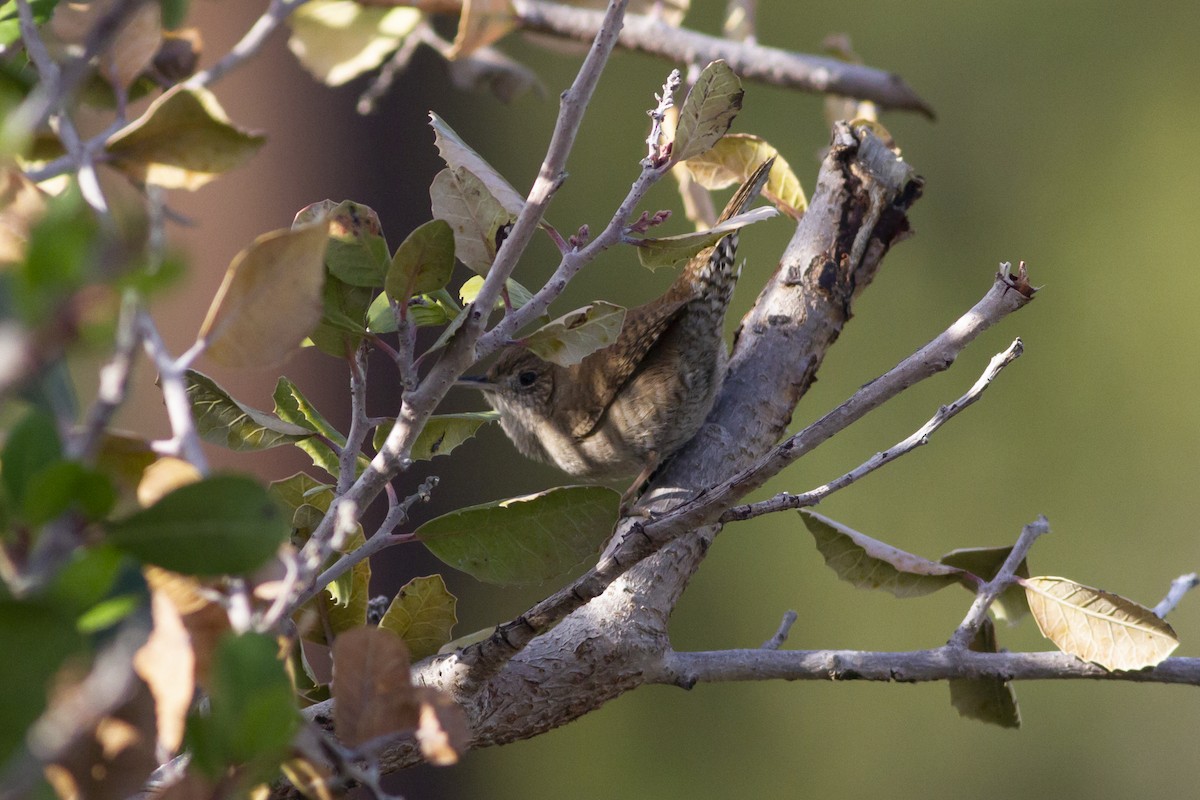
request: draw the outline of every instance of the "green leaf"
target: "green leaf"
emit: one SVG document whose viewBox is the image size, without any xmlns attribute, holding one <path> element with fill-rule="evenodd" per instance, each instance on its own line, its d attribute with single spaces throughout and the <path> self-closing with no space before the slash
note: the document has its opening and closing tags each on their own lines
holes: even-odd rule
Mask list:
<svg viewBox="0 0 1200 800">
<path fill-rule="evenodd" d="M 22 510 L 24 518 L 33 525 L 42 525 L 57 517 L 71 508 L 77 508 L 87 520 L 100 520 L 110 512 L 116 500 L 116 492 L 110 481 L 103 475 L 76 462 L 63 460 L 56 462 L 34 474 L 29 480 Z"/>
<path fill-rule="evenodd" d="M 288 524 L 264 488 L 250 478 L 234 475 L 219 475 L 173 490 L 150 507 L 107 525 L 109 540 L 118 547 L 145 562 L 190 575 L 244 574 L 257 568 L 273 555 L 287 536 Z"/>
<path fill-rule="evenodd" d="M 462 169 L 467 170 L 484 184 L 488 191 L 513 218 L 519 215 L 524 206 L 525 200 L 479 153 L 472 148 L 436 113 L 430 112 L 430 125 L 435 132 L 435 144 L 443 160 L 451 170 Z"/>
<path fill-rule="evenodd" d="M 433 180 L 430 191 L 433 216 L 449 223 L 454 232 L 456 256 L 469 268 L 480 274 L 486 274 L 492 265 L 502 240 L 502 233 L 516 220 L 516 215 L 506 209 L 491 193 L 484 181 L 466 168 L 447 168 L 438 173 Z"/>
<path fill-rule="evenodd" d="M 250 633 L 238 636 L 226 634 L 215 650 L 208 690 L 209 712 L 206 716 L 194 712 L 188 719 L 187 744 L 194 757 L 194 765 L 210 776 L 217 776 L 233 765 L 249 765 L 250 779 L 256 782 L 272 778 L 277 773 L 279 761 L 285 756 L 301 723 L 293 698 L 291 685 L 278 654 L 278 645 L 273 636 Z"/>
<path fill-rule="evenodd" d="M 464 442 L 473 437 L 484 424 L 499 420 L 499 415 L 495 412 L 466 412 L 433 416 L 429 419 L 413 445 L 411 458 L 415 460 L 430 460 L 436 456 L 447 455 Z M 375 431 L 373 446 L 377 451 L 381 449 L 394 424 L 394 420 L 392 424 L 378 426 Z"/>
<path fill-rule="evenodd" d="M 722 60 L 717 60 L 706 66 L 685 99 L 680 110 L 671 156 L 676 161 L 684 161 L 708 151 L 728 130 L 741 108 L 744 93 L 738 78 L 731 68 Z"/>
<path fill-rule="evenodd" d="M 235 400 L 211 378 L 194 370 L 188 370 L 185 375 L 188 395 L 199 434 L 206 441 L 238 452 L 263 450 L 286 444 L 293 444 L 312 435 L 312 430 L 282 419 L 266 412 L 248 407 Z"/>
<path fill-rule="evenodd" d="M 948 682 L 952 704 L 962 716 L 1007 728 L 1020 728 L 1020 716 L 1014 689 L 1010 682 L 995 678 L 952 679 Z M 990 619 L 985 618 L 982 625 L 970 645 L 970 649 L 979 652 L 997 653 L 998 649 L 994 625 Z"/>
<path fill-rule="evenodd" d="M 38 473 L 61 461 L 62 451 L 57 429 L 53 418 L 46 412 L 35 410 L 30 412 L 11 430 L 0 454 L 0 474 L 7 497 L 15 508 L 23 508 L 30 483 Z"/>
<path fill-rule="evenodd" d="M 927 560 L 866 536 L 811 511 L 804 510 L 800 513 L 827 565 L 842 579 L 858 588 L 883 589 L 900 598 L 915 597 L 931 593 L 959 581 L 962 571 L 956 568 Z"/>
<path fill-rule="evenodd" d="M 20 39 L 20 31 L 16 0 L 8 0 L 0 4 L 0 45 L 9 45 Z M 36 24 L 40 25 L 50 19 L 58 0 L 30 0 L 29 4 Z"/>
<path fill-rule="evenodd" d="M 408 301 L 407 318 L 410 323 L 418 327 L 426 327 L 448 324 L 462 310 L 456 307 L 449 310 L 445 304 L 438 302 L 435 294 L 426 294 L 413 297 Z M 395 333 L 398 329 L 398 325 L 386 292 L 379 294 L 372 303 L 367 312 L 367 327 L 374 334 Z"/>
<path fill-rule="evenodd" d="M 644 238 L 636 240 L 639 259 L 644 267 L 654 270 L 664 267 L 672 267 L 691 258 L 704 249 L 713 246 L 728 234 L 753 223 L 776 216 L 778 212 L 772 207 L 761 207 L 745 213 L 737 215 L 707 230 L 657 238 Z"/>
<path fill-rule="evenodd" d="M 942 556 L 939 562 L 964 570 L 986 581 L 993 580 L 1011 551 L 1011 545 L 1002 547 L 957 549 Z M 990 609 L 997 619 L 1006 621 L 1012 626 L 1030 612 L 1024 589 L 1018 584 L 1014 583 L 1007 588 L 996 598 Z M 1029 578 L 1027 561 L 1023 559 L 1014 573 L 1021 578 Z M 965 579 L 962 584 L 973 593 L 976 588 L 975 583 Z"/>
<path fill-rule="evenodd" d="M 436 654 L 441 647 L 451 640 L 453 628 L 457 621 L 455 596 L 449 592 L 441 575 L 435 575 L 413 578 L 400 589 L 389 605 L 379 624 L 383 628 L 393 631 L 404 640 L 413 661 Z"/>
<path fill-rule="evenodd" d="M 326 276 L 322 297 L 323 309 L 321 320 L 309 336 L 317 348 L 329 355 L 345 359 L 351 358 L 366 333 L 366 313 L 375 294 L 371 288 L 352 286 L 331 276 Z"/>
<path fill-rule="evenodd" d="M 383 286 L 389 263 L 388 248 L 377 213 L 368 206 L 348 200 L 331 206 L 323 217 L 329 222 L 329 240 L 324 262 L 330 274 L 349 285 L 377 289 Z"/>
<path fill-rule="evenodd" d="M 186 20 L 189 4 L 189 0 L 160 0 L 162 8 L 162 26 L 167 30 L 175 30 L 181 27 Z"/>
<path fill-rule="evenodd" d="M 284 421 L 311 431 L 318 433 L 341 446 L 345 444 L 345 437 L 331 424 L 325 419 L 294 382 L 287 378 L 280 376 L 273 394 L 275 413 Z"/>
<path fill-rule="evenodd" d="M 315 526 L 329 509 L 334 496 L 334 486 L 317 480 L 305 473 L 298 472 L 287 478 L 269 483 L 267 493 L 290 514 L 295 536 L 292 543 L 299 547 L 305 542 Z"/>
<path fill-rule="evenodd" d="M 278 363 L 309 335 L 322 317 L 325 276 L 323 264 L 329 239 L 327 222 L 320 221 L 307 225 L 263 234 L 234 258 L 214 299 L 198 336 L 206 342 L 208 356 L 222 364 L 237 367 L 263 366 Z"/>
<path fill-rule="evenodd" d="M 296 447 L 309 456 L 313 464 L 335 478 L 339 476 L 340 468 L 339 457 L 327 443 L 315 436 L 311 436 L 295 443 Z M 360 455 L 356 474 L 360 474 L 367 461 Z"/>
<path fill-rule="evenodd" d="M 136 181 L 170 188 L 194 190 L 214 179 L 222 173 L 242 164 L 257 152 L 266 140 L 263 136 L 249 133 L 232 125 L 213 94 L 205 89 L 188 87 L 180 83 L 153 101 L 143 115 L 111 136 L 105 146 L 116 166 L 126 172 Z"/>
<path fill-rule="evenodd" d="M 412 296 L 426 294 L 444 288 L 450 279 L 455 263 L 455 243 L 453 230 L 444 220 L 434 219 L 415 229 L 401 244 L 392 258 L 387 273 L 385 288 L 387 295 L 407 309 L 407 302 Z"/>
<path fill-rule="evenodd" d="M 291 13 L 289 21 L 292 32 L 287 45 L 304 68 L 328 86 L 340 86 L 360 75 L 381 65 L 421 20 L 423 14 L 414 8 L 374 8 L 362 6 L 352 0 L 311 0 Z"/>
<path fill-rule="evenodd" d="M 567 314 L 543 326 L 521 340 L 524 346 L 544 360 L 566 367 L 578 363 L 593 352 L 615 343 L 624 323 L 626 309 L 600 300 Z"/>
<path fill-rule="evenodd" d="M 428 521 L 417 529 L 416 536 L 440 560 L 485 582 L 505 585 L 535 583 L 557 577 L 595 556 L 610 535 L 618 515 L 619 493 L 601 486 L 570 486 L 556 488 L 540 493 L 465 508 Z"/>
<path fill-rule="evenodd" d="M 24 740 L 27 729 L 46 707 L 48 688 L 59 668 L 71 654 L 83 649 L 83 639 L 76 631 L 74 621 L 55 609 L 35 603 L 0 600 L 0 640 L 10 655 L 0 661 L 0 709 L 0 762 L 6 762 Z"/>
</svg>

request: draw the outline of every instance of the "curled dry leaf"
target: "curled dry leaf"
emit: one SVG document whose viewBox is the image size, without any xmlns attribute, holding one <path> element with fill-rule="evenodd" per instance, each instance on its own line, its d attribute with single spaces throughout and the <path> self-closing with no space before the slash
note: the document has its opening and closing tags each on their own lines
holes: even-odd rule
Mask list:
<svg viewBox="0 0 1200 800">
<path fill-rule="evenodd" d="M 777 216 L 776 209 L 769 207 L 762 207 L 733 217 L 707 230 L 665 237 L 639 239 L 635 242 L 637 246 L 639 259 L 643 266 L 652 270 L 664 267 L 672 267 L 689 259 L 706 248 L 714 245 L 728 234 L 759 221 Z"/>
<path fill-rule="evenodd" d="M 958 582 L 964 572 L 956 568 L 930 561 L 886 544 L 844 526 L 815 512 L 805 510 L 800 513 L 828 566 L 842 579 L 859 588 L 883 589 L 900 598 L 908 598 L 928 594 Z"/>
<path fill-rule="evenodd" d="M 775 159 L 767 181 L 762 190 L 763 195 L 782 212 L 796 219 L 800 218 L 807 207 L 807 200 L 799 180 L 790 166 L 778 153 L 776 149 L 760 137 L 748 134 L 726 134 L 709 151 L 683 162 L 697 182 L 709 190 L 721 189 L 745 181 L 759 165 L 771 158 Z"/>
<path fill-rule="evenodd" d="M 597 301 L 550 322 L 522 339 L 524 346 L 544 360 L 566 367 L 578 363 L 592 353 L 615 342 L 623 326 L 626 309 L 603 301 Z"/>
<path fill-rule="evenodd" d="M 429 113 L 431 127 L 435 134 L 435 144 L 442 159 L 450 169 L 462 168 L 469 171 L 483 183 L 494 198 L 515 218 L 522 210 L 525 199 L 480 154 L 471 147 L 436 113 Z"/>
<path fill-rule="evenodd" d="M 208 354 L 215 360 L 228 366 L 261 366 L 279 362 L 311 332 L 322 316 L 322 290 L 325 277 L 324 258 L 328 241 L 328 223 L 323 220 L 299 228 L 278 230 L 261 236 L 232 260 L 198 337 L 206 341 Z"/>
<path fill-rule="evenodd" d="M 135 671 L 149 687 L 154 699 L 158 743 L 165 753 L 176 753 L 182 743 L 185 721 L 195 692 L 195 657 L 191 639 L 179 609 L 162 589 L 152 592 L 151 599 L 153 628 L 147 641 L 135 654 L 133 664 Z"/>
<path fill-rule="evenodd" d="M 1041 632 L 1062 651 L 1110 670 L 1136 670 L 1154 666 L 1169 656 L 1180 643 L 1171 627 L 1149 609 L 1123 597 L 1080 584 L 1064 577 L 1031 577 L 1022 581 L 1032 614 Z"/>
</svg>

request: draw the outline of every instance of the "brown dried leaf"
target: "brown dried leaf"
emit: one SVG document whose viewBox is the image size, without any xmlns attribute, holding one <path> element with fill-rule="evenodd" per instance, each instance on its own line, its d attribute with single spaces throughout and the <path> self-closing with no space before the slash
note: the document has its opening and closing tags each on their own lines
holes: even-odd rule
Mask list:
<svg viewBox="0 0 1200 800">
<path fill-rule="evenodd" d="M 726 134 L 708 151 L 683 162 L 698 183 L 711 191 L 744 182 L 759 165 L 771 158 L 775 158 L 767 182 L 762 191 L 763 195 L 782 212 L 796 219 L 800 218 L 807 207 L 807 200 L 800 182 L 792 169 L 775 148 L 760 137 L 748 134 Z"/>
<path fill-rule="evenodd" d="M 464 0 L 458 28 L 453 45 L 446 54 L 446 58 L 453 60 L 470 54 L 499 40 L 515 28 L 516 17 L 509 0 Z"/>
<path fill-rule="evenodd" d="M 951 679 L 949 683 L 952 704 L 962 716 L 1008 728 L 1020 728 L 1020 716 L 1015 694 L 1011 683 L 997 678 L 979 678 L 975 679 Z M 993 653 L 998 652 L 997 641 L 994 624 L 987 617 L 969 646 L 972 651 Z"/>
<path fill-rule="evenodd" d="M 928 594 L 959 581 L 962 570 L 916 556 L 866 536 L 812 511 L 805 510 L 800 512 L 828 566 L 842 579 L 859 588 L 883 589 L 900 598 L 908 598 Z"/>
<path fill-rule="evenodd" d="M 135 671 L 148 686 L 153 696 L 157 723 L 157 740 L 164 753 L 177 753 L 182 741 L 186 718 L 195 690 L 195 660 L 190 637 L 184 625 L 179 609 L 162 589 L 152 593 L 151 602 L 153 628 L 147 641 L 135 654 L 133 664 Z"/>
<path fill-rule="evenodd" d="M 1064 652 L 1109 670 L 1138 670 L 1158 664 L 1174 651 L 1179 642 L 1171 626 L 1147 608 L 1123 597 L 1060 577 L 1040 576 L 1023 580 L 1031 612 L 1043 635 Z"/>
<path fill-rule="evenodd" d="M 409 652 L 402 639 L 391 631 L 374 627 L 362 627 L 343 632 L 335 641 L 333 648 L 334 673 L 332 692 L 335 699 L 335 730 L 340 740 L 349 746 L 356 746 L 381 736 L 417 727 L 420 715 L 419 702 L 411 683 Z"/>
<path fill-rule="evenodd" d="M 415 734 L 422 754 L 429 763 L 438 766 L 447 766 L 455 764 L 470 742 L 470 734 L 467 719 L 463 709 L 444 693 L 429 687 L 420 687 L 416 692 L 420 702 L 419 724 Z"/>
<path fill-rule="evenodd" d="M 41 218 L 46 209 L 46 201 L 44 193 L 18 169 L 11 167 L 0 171 L 0 264 L 20 262 L 24 257 L 26 243 L 31 229 L 37 220 Z"/>
<path fill-rule="evenodd" d="M 143 572 L 154 596 L 163 595 L 176 607 L 189 637 L 194 664 L 194 682 L 202 686 L 207 684 L 212 658 L 220 639 L 230 628 L 228 616 L 223 608 L 200 593 L 200 582 L 194 578 L 152 566 L 146 566 Z"/>
<path fill-rule="evenodd" d="M 108 50 L 101 59 L 101 72 L 110 83 L 121 89 L 127 88 L 145 69 L 157 53 L 163 38 L 161 4 L 156 2 L 141 4 L 126 18 Z"/>
<path fill-rule="evenodd" d="M 328 242 L 328 223 L 323 219 L 309 225 L 274 231 L 259 237 L 232 260 L 198 337 L 207 341 L 209 357 L 227 366 L 262 366 L 279 362 L 309 334 L 320 320 L 323 310 L 322 293 L 325 276 L 324 257 Z"/>
</svg>

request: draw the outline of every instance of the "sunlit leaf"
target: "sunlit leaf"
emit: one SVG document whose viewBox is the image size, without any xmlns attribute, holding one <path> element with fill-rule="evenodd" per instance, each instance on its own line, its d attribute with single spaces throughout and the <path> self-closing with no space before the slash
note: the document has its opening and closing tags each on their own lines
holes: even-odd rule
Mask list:
<svg viewBox="0 0 1200 800">
<path fill-rule="evenodd" d="M 435 144 L 443 160 L 451 170 L 465 169 L 482 182 L 488 191 L 513 218 L 519 215 L 524 205 L 525 200 L 497 170 L 463 140 L 438 114 L 430 112 L 430 124 L 435 134 Z"/>
<path fill-rule="evenodd" d="M 449 592 L 441 575 L 435 575 L 413 578 L 398 591 L 379 623 L 380 627 L 393 631 L 405 641 L 413 660 L 419 660 L 434 654 L 451 639 L 453 627 L 457 622 L 455 596 Z"/>
<path fill-rule="evenodd" d="M 931 593 L 959 581 L 962 571 L 956 568 L 930 561 L 873 539 L 814 512 L 806 510 L 799 512 L 827 565 L 842 579 L 859 588 L 882 589 L 900 598 L 915 597 Z"/>
<path fill-rule="evenodd" d="M 338 636 L 333 645 L 334 676 L 333 685 L 335 731 L 340 741 L 349 746 L 354 746 L 387 734 L 415 728 L 419 720 L 419 704 L 409 676 L 410 657 L 403 640 L 392 631 L 375 627 L 362 627 L 347 631 Z"/>
<path fill-rule="evenodd" d="M 146 468 L 137 487 L 137 497 L 139 505 L 145 508 L 153 505 L 170 492 L 189 484 L 199 482 L 203 477 L 202 473 L 191 463 L 183 459 L 167 456 L 158 459 Z"/>
<path fill-rule="evenodd" d="M 742 106 L 743 92 L 740 81 L 731 68 L 722 60 L 716 60 L 706 66 L 685 99 L 680 109 L 671 156 L 677 161 L 687 160 L 706 152 L 727 132 Z"/>
<path fill-rule="evenodd" d="M 800 183 L 792 169 L 775 148 L 760 137 L 747 134 L 726 134 L 708 151 L 683 162 L 698 183 L 711 191 L 746 181 L 758 165 L 771 158 L 776 158 L 762 192 L 781 212 L 798 219 L 807 207 L 807 201 Z"/>
<path fill-rule="evenodd" d="M 415 229 L 401 244 L 392 258 L 386 275 L 385 290 L 388 296 L 399 303 L 407 311 L 408 300 L 416 295 L 428 294 L 445 287 L 453 272 L 455 261 L 455 242 L 453 229 L 444 220 L 434 219 Z"/>
<path fill-rule="evenodd" d="M 597 486 L 572 486 L 552 489 L 541 493 L 465 508 L 428 521 L 417 529 L 416 535 L 440 560 L 485 582 L 505 585 L 535 583 L 562 575 L 589 558 L 594 558 L 603 542 L 610 536 L 618 515 L 619 495 L 614 490 Z"/>
<path fill-rule="evenodd" d="M 1034 577 L 1022 580 L 1032 614 L 1041 632 L 1062 651 L 1110 670 L 1138 670 L 1158 664 L 1174 651 L 1179 642 L 1171 626 L 1148 609 L 1123 597 L 1058 577 Z"/>
<path fill-rule="evenodd" d="M 465 712 L 448 694 L 431 687 L 419 687 L 416 692 L 420 703 L 419 722 L 415 735 L 425 761 L 438 766 L 447 766 L 457 763 L 461 755 L 467 748 L 470 742 L 470 731 Z"/>
<path fill-rule="evenodd" d="M 0 264 L 21 262 L 24 257 L 26 244 L 35 223 L 45 213 L 47 205 L 45 195 L 19 170 L 13 167 L 0 170 Z"/>
<path fill-rule="evenodd" d="M 208 90 L 177 85 L 155 100 L 139 118 L 115 133 L 105 146 L 117 166 L 138 181 L 170 188 L 194 190 L 249 159 L 264 144 L 264 137 L 246 132 L 232 125 L 214 96 Z"/>
<path fill-rule="evenodd" d="M 1007 728 L 1020 728 L 1020 717 L 1015 692 L 1010 682 L 997 678 L 978 678 L 974 679 L 952 679 L 948 682 L 952 704 L 962 716 Z M 969 646 L 972 651 L 996 653 L 998 649 L 994 625 L 990 619 L 985 618 L 979 630 Z"/>
<path fill-rule="evenodd" d="M 205 441 L 237 451 L 250 451 L 261 450 L 296 442 L 311 435 L 312 431 L 263 411 L 257 410 L 239 403 L 211 378 L 195 370 L 188 370 L 185 374 L 187 390 L 198 432 Z"/>
<path fill-rule="evenodd" d="M 345 444 L 345 438 L 315 407 L 295 383 L 282 375 L 278 380 L 273 395 L 276 414 L 287 423 L 318 433 L 339 445 Z"/>
<path fill-rule="evenodd" d="M 505 281 L 505 289 L 509 296 L 509 301 L 513 309 L 518 309 L 533 299 L 533 294 L 526 288 L 515 280 L 509 279 Z M 463 305 L 473 303 L 482 287 L 485 279 L 483 275 L 476 275 L 467 279 L 459 289 L 459 298 Z M 498 310 L 504 308 L 504 301 L 502 297 L 498 297 L 494 307 Z"/>
<path fill-rule="evenodd" d="M 381 65 L 421 20 L 422 13 L 413 8 L 377 8 L 365 6 L 351 0 L 311 0 L 292 11 L 288 20 L 293 32 L 288 41 L 289 49 L 312 75 L 327 85 L 339 86 Z"/>
<path fill-rule="evenodd" d="M 664 267 L 672 267 L 691 258 L 704 249 L 713 246 L 728 234 L 756 222 L 776 216 L 777 212 L 773 207 L 761 207 L 745 213 L 737 215 L 707 230 L 657 238 L 643 238 L 636 241 L 639 258 L 643 266 L 653 270 Z"/>
<path fill-rule="evenodd" d="M 509 211 L 495 198 L 484 182 L 468 169 L 462 168 L 453 169 L 447 168 L 436 175 L 430 189 L 433 216 L 449 223 L 454 231 L 456 256 L 469 268 L 484 275 L 491 267 L 507 229 L 516 220 L 516 214 Z"/>
<path fill-rule="evenodd" d="M 319 222 L 299 228 L 278 230 L 258 237 L 250 247 L 234 257 L 198 335 L 207 342 L 207 354 L 222 365 L 242 367 L 270 365 L 279 362 L 311 332 L 322 316 L 322 289 L 325 278 L 323 260 L 328 240 L 326 223 Z"/>
<path fill-rule="evenodd" d="M 1011 551 L 1011 546 L 987 548 L 967 548 L 954 550 L 942 556 L 940 562 L 966 571 L 986 581 L 993 580 Z M 1030 612 L 1023 588 L 1019 584 L 1013 583 L 998 596 L 991 606 L 991 610 L 997 619 L 1006 621 L 1012 626 Z M 1027 562 L 1023 559 L 1015 571 L 1016 576 L 1025 578 L 1029 577 Z M 973 592 L 976 588 L 972 582 L 964 580 L 964 585 Z"/>
<path fill-rule="evenodd" d="M 447 455 L 460 445 L 475 435 L 481 426 L 499 419 L 497 412 L 464 412 L 431 416 L 414 443 L 410 457 L 415 460 L 429 460 L 436 456 Z M 381 449 L 392 428 L 392 423 L 376 427 L 373 445 L 377 451 Z"/>
<path fill-rule="evenodd" d="M 516 26 L 516 17 L 509 0 L 464 0 L 458 28 L 453 45 L 445 56 L 452 60 L 468 55 L 501 39 Z"/>
<path fill-rule="evenodd" d="M 592 353 L 615 342 L 623 326 L 626 312 L 625 308 L 601 301 L 589 305 L 571 312 L 541 327 L 521 340 L 524 346 L 544 360 L 566 367 L 578 363 Z"/>
<path fill-rule="evenodd" d="M 160 590 L 152 594 L 153 628 L 147 641 L 134 655 L 133 666 L 139 677 L 146 682 L 154 697 L 158 740 L 165 752 L 177 752 L 182 741 L 187 713 L 194 698 L 195 688 L 195 655 L 192 642 L 178 608 L 164 592 Z"/>
</svg>

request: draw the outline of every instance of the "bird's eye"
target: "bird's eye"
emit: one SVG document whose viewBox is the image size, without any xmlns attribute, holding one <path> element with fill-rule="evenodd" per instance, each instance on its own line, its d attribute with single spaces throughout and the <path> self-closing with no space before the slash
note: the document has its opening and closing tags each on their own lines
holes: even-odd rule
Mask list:
<svg viewBox="0 0 1200 800">
<path fill-rule="evenodd" d="M 528 387 L 534 384 L 538 377 L 538 373 L 533 370 L 526 370 L 519 373 L 517 377 L 519 385 L 523 387 Z"/>
</svg>

